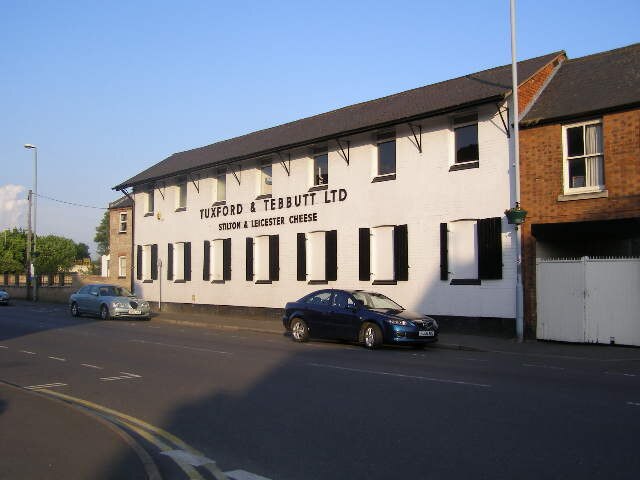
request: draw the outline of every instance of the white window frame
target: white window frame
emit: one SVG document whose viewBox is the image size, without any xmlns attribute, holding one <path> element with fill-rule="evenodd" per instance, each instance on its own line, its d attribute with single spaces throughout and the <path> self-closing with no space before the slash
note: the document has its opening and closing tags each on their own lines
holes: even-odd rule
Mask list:
<svg viewBox="0 0 640 480">
<path fill-rule="evenodd" d="M 213 202 L 226 202 L 226 177 L 227 173 L 225 169 L 219 169 L 216 173 L 214 180 Z"/>
<path fill-rule="evenodd" d="M 381 225 L 370 229 L 371 238 L 370 251 L 370 262 L 372 277 L 372 281 L 394 281 L 394 225 Z"/>
<path fill-rule="evenodd" d="M 152 244 L 143 245 L 142 252 L 142 281 L 151 280 L 151 274 L 152 270 L 151 261 L 151 252 Z"/>
<path fill-rule="evenodd" d="M 312 160 L 312 184 L 314 187 L 328 185 L 329 173 L 329 156 L 327 151 L 323 153 L 318 153 L 313 155 Z M 325 182 L 321 182 L 317 171 L 316 164 L 317 158 L 322 156 L 326 156 L 327 160 L 327 179 Z"/>
<path fill-rule="evenodd" d="M 306 234 L 306 265 L 307 279 L 311 281 L 322 281 L 326 280 L 326 231 L 314 231 Z"/>
<path fill-rule="evenodd" d="M 254 279 L 257 281 L 270 281 L 269 270 L 270 262 L 269 264 L 270 256 L 270 235 L 261 235 L 254 237 Z"/>
<path fill-rule="evenodd" d="M 564 125 L 563 124 L 562 131 L 563 163 L 563 186 L 565 195 L 599 192 L 605 190 L 605 184 L 571 188 L 569 180 L 569 161 L 575 159 L 582 158 L 585 160 L 590 157 L 601 157 L 602 164 L 603 180 L 605 175 L 604 168 L 604 132 L 602 118 L 593 120 Z M 568 150 L 567 131 L 572 128 L 579 127 L 583 127 L 583 143 L 585 138 L 584 133 L 585 127 L 591 125 L 595 125 L 599 123 L 602 137 L 602 152 L 595 154 L 584 155 L 573 157 L 568 157 Z M 585 164 L 585 172 L 588 170 Z M 586 174 L 585 176 L 585 184 L 586 182 Z"/>
<path fill-rule="evenodd" d="M 127 231 L 127 213 L 125 212 L 120 212 L 119 215 L 119 228 L 118 232 L 121 233 L 126 233 Z"/>
<path fill-rule="evenodd" d="M 448 263 L 452 279 L 479 279 L 479 252 L 477 220 L 460 220 L 448 223 L 449 236 L 448 245 Z"/>
<path fill-rule="evenodd" d="M 271 160 L 262 160 L 258 166 L 258 195 L 263 196 L 272 195 L 273 173 L 273 165 Z M 270 168 L 271 175 L 267 175 L 266 170 Z"/>
<path fill-rule="evenodd" d="M 397 173 L 398 161 L 398 140 L 397 133 L 393 131 L 379 133 L 376 137 L 375 152 L 375 160 L 374 171 L 376 177 L 391 177 Z M 383 173 L 380 172 L 380 144 L 391 143 L 392 141 L 394 144 L 395 155 L 393 172 Z"/>
<path fill-rule="evenodd" d="M 210 244 L 210 280 L 220 282 L 224 281 L 224 239 L 213 239 Z"/>
<path fill-rule="evenodd" d="M 451 145 L 452 153 L 452 165 L 465 165 L 480 161 L 480 122 L 478 112 L 467 112 L 451 118 L 451 127 L 452 141 Z M 457 162 L 456 138 L 456 130 L 462 128 L 466 127 L 476 125 L 477 131 L 478 153 L 478 159 Z M 461 122 L 460 119 L 473 116 L 475 114 L 475 120 L 471 121 Z"/>
<path fill-rule="evenodd" d="M 152 215 L 154 212 L 155 204 L 154 193 L 154 189 L 150 189 L 150 190 L 146 192 L 145 199 L 145 214 L 148 215 Z"/>
<path fill-rule="evenodd" d="M 185 282 L 185 272 L 184 268 L 185 258 L 184 259 L 185 251 L 185 242 L 175 242 L 173 249 L 173 282 Z"/>
<path fill-rule="evenodd" d="M 186 210 L 187 206 L 187 182 L 183 182 L 175 185 L 175 211 L 181 211 Z"/>
<path fill-rule="evenodd" d="M 127 276 L 127 257 L 125 256 L 119 256 L 118 259 L 118 277 L 121 278 L 126 278 Z"/>
</svg>

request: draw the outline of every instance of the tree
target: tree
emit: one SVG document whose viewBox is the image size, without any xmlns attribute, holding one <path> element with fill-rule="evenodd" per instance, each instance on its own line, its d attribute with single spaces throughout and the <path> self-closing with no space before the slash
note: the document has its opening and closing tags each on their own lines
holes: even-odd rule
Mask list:
<svg viewBox="0 0 640 480">
<path fill-rule="evenodd" d="M 75 246 L 76 250 L 75 259 L 78 260 L 82 260 L 88 258 L 90 258 L 89 250 L 89 246 L 83 243 L 77 243 Z"/>
<path fill-rule="evenodd" d="M 34 262 L 37 274 L 46 273 L 54 273 L 67 270 L 73 266 L 76 255 L 76 245 L 74 241 L 67 238 L 51 235 L 38 237 L 37 242 L 37 250 L 38 254 Z"/>
<path fill-rule="evenodd" d="M 14 228 L 13 230 L 5 230 L 0 233 L 0 272 L 6 272 L 15 273 L 25 271 L 26 259 L 26 251 L 27 237 L 26 232 Z"/>
<path fill-rule="evenodd" d="M 96 233 L 93 241 L 97 244 L 97 253 L 100 255 L 105 255 L 109 253 L 109 235 L 110 227 L 109 212 L 110 211 L 106 210 L 100 224 L 96 228 Z"/>
</svg>

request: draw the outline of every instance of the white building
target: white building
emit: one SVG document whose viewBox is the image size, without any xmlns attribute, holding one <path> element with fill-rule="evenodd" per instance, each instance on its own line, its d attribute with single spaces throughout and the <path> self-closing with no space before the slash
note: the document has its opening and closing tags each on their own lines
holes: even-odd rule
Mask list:
<svg viewBox="0 0 640 480">
<path fill-rule="evenodd" d="M 113 188 L 133 193 L 136 290 L 150 300 L 172 303 L 281 308 L 287 303 L 321 287 L 379 290 L 408 308 L 433 315 L 511 319 L 515 317 L 515 255 L 512 229 L 507 224 L 503 211 L 513 205 L 512 142 L 509 133 L 510 66 L 505 66 L 352 106 L 174 155 Z M 558 53 L 519 62 L 521 86 L 547 68 Z"/>
</svg>

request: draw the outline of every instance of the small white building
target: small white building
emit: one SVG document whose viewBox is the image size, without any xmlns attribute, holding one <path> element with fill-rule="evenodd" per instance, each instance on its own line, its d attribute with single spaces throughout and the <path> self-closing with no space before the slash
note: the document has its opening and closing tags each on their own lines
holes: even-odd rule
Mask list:
<svg viewBox="0 0 640 480">
<path fill-rule="evenodd" d="M 134 194 L 135 289 L 149 300 L 171 303 L 278 308 L 320 287 L 377 290 L 410 309 L 441 316 L 510 319 L 515 317 L 515 257 L 513 233 L 502 212 L 513 205 L 512 140 L 510 133 L 510 66 L 504 66 L 341 109 L 174 155 L 113 188 Z M 538 75 L 557 57 L 558 53 L 519 62 L 521 85 Z"/>
</svg>

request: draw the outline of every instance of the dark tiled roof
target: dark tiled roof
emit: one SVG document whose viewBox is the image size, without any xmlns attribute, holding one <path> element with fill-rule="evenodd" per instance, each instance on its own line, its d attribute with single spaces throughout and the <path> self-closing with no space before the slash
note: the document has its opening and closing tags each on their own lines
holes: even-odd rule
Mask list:
<svg viewBox="0 0 640 480">
<path fill-rule="evenodd" d="M 511 92 L 511 65 L 505 65 L 446 81 L 410 90 L 378 99 L 357 104 L 252 133 L 191 150 L 174 154 L 146 170 L 118 185 L 113 189 L 120 189 L 212 166 L 264 155 L 278 151 L 400 123 L 502 98 Z M 521 83 L 563 52 L 554 53 L 518 62 L 518 78 Z"/>
<path fill-rule="evenodd" d="M 636 105 L 640 106 L 640 42 L 626 47 L 565 61 L 547 87 L 521 122 L 523 126 L 530 126 L 541 122 L 546 123 L 550 121 L 590 115 L 614 109 Z"/>
<path fill-rule="evenodd" d="M 124 196 L 123 196 L 118 199 L 114 201 L 109 204 L 109 209 L 111 209 L 133 207 L 133 202 L 130 197 Z"/>
</svg>

